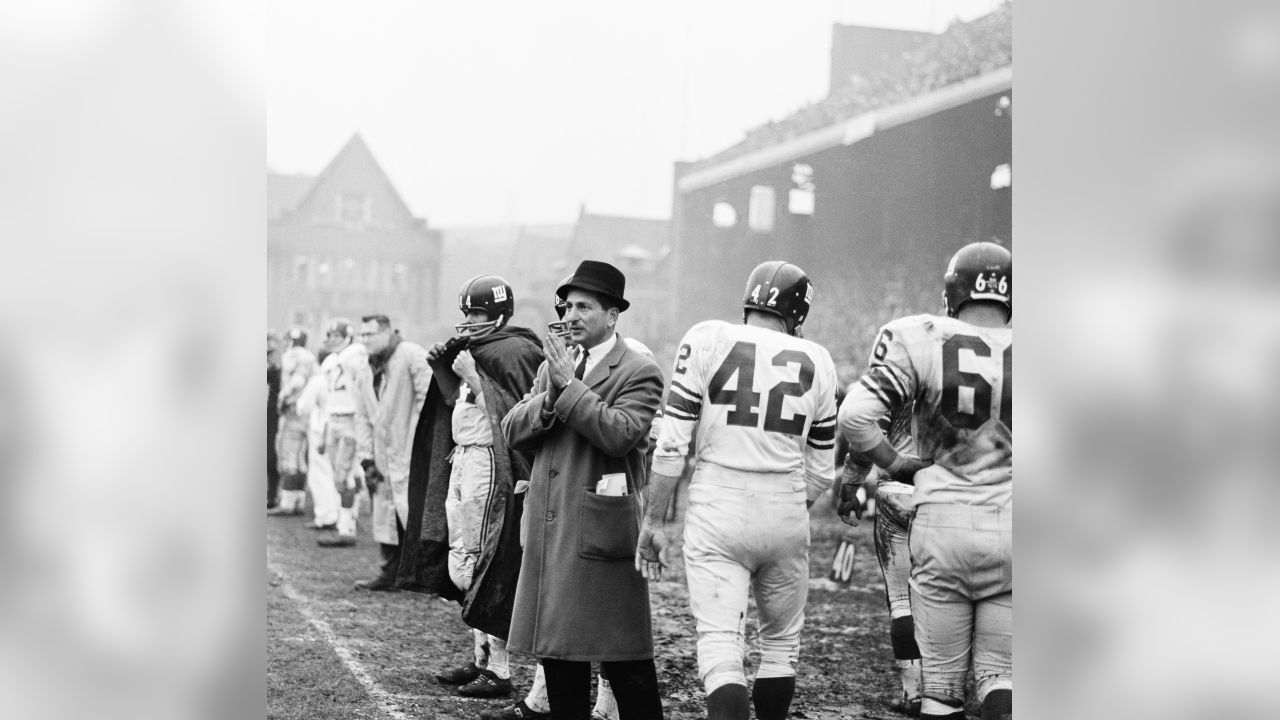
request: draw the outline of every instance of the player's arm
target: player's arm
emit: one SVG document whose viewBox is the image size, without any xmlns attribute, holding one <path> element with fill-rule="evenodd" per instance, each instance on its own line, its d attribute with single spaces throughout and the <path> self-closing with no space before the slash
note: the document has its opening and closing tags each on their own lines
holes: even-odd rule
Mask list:
<svg viewBox="0 0 1280 720">
<path fill-rule="evenodd" d="M 868 370 L 850 388 L 840 409 L 839 418 L 840 431 L 849 442 L 851 456 L 855 463 L 873 463 L 884 470 L 893 479 L 909 484 L 913 483 L 915 472 L 929 464 L 910 454 L 900 454 L 888 439 L 880 423 L 882 418 L 907 405 L 914 394 L 915 374 L 905 347 L 901 342 L 901 331 L 896 336 L 890 324 L 881 330 Z"/>
<path fill-rule="evenodd" d="M 825 355 L 820 361 L 822 372 L 814 388 L 818 392 L 814 415 L 816 419 L 811 423 L 804 448 L 804 460 L 807 504 L 811 506 L 822 492 L 831 487 L 835 473 L 835 447 L 837 424 L 837 410 L 835 397 L 837 382 L 833 362 Z"/>
<path fill-rule="evenodd" d="M 700 355 L 694 359 L 692 347 L 696 344 L 696 327 L 686 334 L 679 347 L 662 409 L 662 416 L 652 462 L 646 495 L 645 514 L 637 546 L 636 567 L 646 579 L 659 580 L 665 564 L 664 555 L 668 542 L 663 526 L 666 513 L 680 479 L 683 475 L 694 429 L 701 414 L 703 389 Z"/>
</svg>

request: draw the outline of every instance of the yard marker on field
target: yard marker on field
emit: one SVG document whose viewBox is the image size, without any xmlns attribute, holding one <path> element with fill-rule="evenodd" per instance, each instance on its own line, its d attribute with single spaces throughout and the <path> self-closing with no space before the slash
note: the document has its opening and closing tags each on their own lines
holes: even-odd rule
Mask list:
<svg viewBox="0 0 1280 720">
<path fill-rule="evenodd" d="M 279 586 L 288 599 L 294 602 L 301 614 L 335 652 L 349 671 L 364 688 L 369 696 L 383 713 L 396 720 L 413 720 L 408 715 L 398 709 L 395 696 L 386 690 L 376 681 L 368 670 L 356 657 L 356 653 L 335 633 L 330 624 L 318 615 L 312 608 L 310 600 L 296 590 L 277 567 L 269 563 L 268 567 L 270 571 L 281 579 Z"/>
</svg>

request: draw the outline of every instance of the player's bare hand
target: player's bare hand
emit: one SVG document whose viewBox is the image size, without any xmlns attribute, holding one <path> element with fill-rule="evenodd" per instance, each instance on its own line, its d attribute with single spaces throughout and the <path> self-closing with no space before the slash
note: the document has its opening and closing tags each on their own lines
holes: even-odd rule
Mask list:
<svg viewBox="0 0 1280 720">
<path fill-rule="evenodd" d="M 635 567 L 647 581 L 661 581 L 662 572 L 666 565 L 664 559 L 668 542 L 665 531 L 661 528 L 647 525 L 642 526 L 637 544 L 637 550 L 635 558 Z"/>
<path fill-rule="evenodd" d="M 548 370 L 548 376 L 551 383 L 557 390 L 562 390 L 574 379 L 574 362 L 568 350 L 560 340 L 555 335 L 549 335 L 544 338 L 543 345 L 545 358 Z"/>
<path fill-rule="evenodd" d="M 474 359 L 468 350 L 460 351 L 452 364 L 452 371 L 475 389 L 479 384 L 479 378 Z"/>
</svg>

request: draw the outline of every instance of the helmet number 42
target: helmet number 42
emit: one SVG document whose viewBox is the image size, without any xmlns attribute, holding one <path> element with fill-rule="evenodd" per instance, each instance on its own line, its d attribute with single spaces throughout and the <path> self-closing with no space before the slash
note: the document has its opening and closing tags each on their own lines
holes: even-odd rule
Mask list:
<svg viewBox="0 0 1280 720">
<path fill-rule="evenodd" d="M 772 307 L 776 305 L 779 294 L 779 288 L 775 286 L 769 289 L 766 306 Z M 758 304 L 760 300 L 760 295 L 762 288 L 762 284 L 757 284 L 750 295 L 752 302 Z"/>
</svg>

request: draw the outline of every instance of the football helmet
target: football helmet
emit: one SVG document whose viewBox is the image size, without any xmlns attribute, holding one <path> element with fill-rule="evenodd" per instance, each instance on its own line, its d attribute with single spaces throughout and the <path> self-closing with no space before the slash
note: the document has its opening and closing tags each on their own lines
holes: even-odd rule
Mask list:
<svg viewBox="0 0 1280 720">
<path fill-rule="evenodd" d="M 514 310 L 514 298 L 511 286 L 503 278 L 493 275 L 482 275 L 470 279 L 462 285 L 459 295 L 459 309 L 465 315 L 474 310 L 482 310 L 488 319 L 484 322 L 463 322 L 455 325 L 455 330 L 460 336 L 475 337 L 489 334 L 504 326 L 510 319 Z"/>
<path fill-rule="evenodd" d="M 291 346 L 296 347 L 306 347 L 308 336 L 304 329 L 295 326 L 290 329 L 287 334 L 287 338 Z"/>
<path fill-rule="evenodd" d="M 744 322 L 749 309 L 777 315 L 786 321 L 789 334 L 794 335 L 806 318 L 811 306 L 813 295 L 813 284 L 803 270 L 796 265 L 783 261 L 768 261 L 757 266 L 748 277 L 742 303 Z"/>
<path fill-rule="evenodd" d="M 1010 318 L 1012 314 L 1012 258 L 1010 250 L 991 242 L 975 242 L 961 248 L 951 259 L 945 274 L 943 296 L 944 306 L 949 317 L 955 317 L 963 304 L 971 300 L 981 300 L 994 301 L 1004 306 Z"/>
<path fill-rule="evenodd" d="M 554 308 L 558 319 L 548 323 L 548 328 L 551 333 L 564 341 L 568 344 L 569 340 L 570 332 L 567 322 L 563 320 L 568 308 L 568 302 L 557 293 L 554 298 Z M 572 280 L 573 276 L 572 274 L 563 279 L 556 287 L 562 287 L 567 284 Z"/>
<path fill-rule="evenodd" d="M 335 317 L 329 321 L 326 327 L 326 343 L 330 349 L 340 349 L 356 339 L 356 326 L 352 321 L 344 317 Z"/>
</svg>

